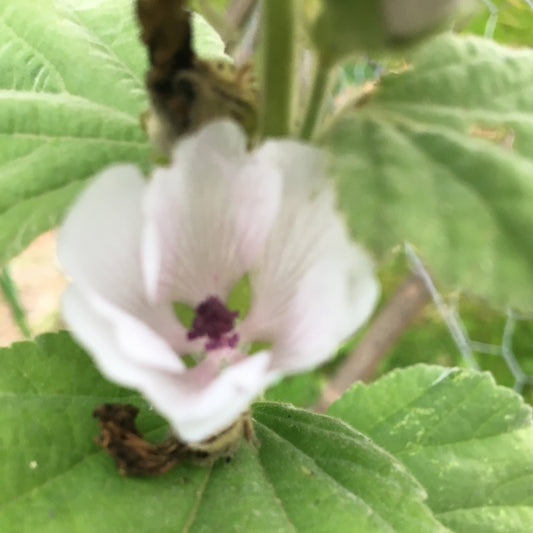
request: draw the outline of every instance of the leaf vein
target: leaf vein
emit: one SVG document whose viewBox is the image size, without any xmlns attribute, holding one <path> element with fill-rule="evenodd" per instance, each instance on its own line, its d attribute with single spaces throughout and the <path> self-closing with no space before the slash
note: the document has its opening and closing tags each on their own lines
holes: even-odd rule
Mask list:
<svg viewBox="0 0 533 533">
<path fill-rule="evenodd" d="M 505 217 L 502 217 L 491 203 L 473 184 L 453 173 L 448 166 L 431 154 L 423 150 L 415 143 L 413 139 L 395 127 L 396 131 L 403 136 L 412 147 L 416 151 L 427 160 L 431 162 L 437 167 L 442 169 L 449 177 L 450 181 L 455 182 L 460 184 L 474 196 L 475 196 L 485 209 L 483 210 L 489 214 L 495 222 L 495 226 L 507 237 L 508 242 L 512 245 L 516 252 L 518 257 L 523 257 L 523 246 L 524 242 L 521 234 L 517 236 L 516 233 L 508 229 L 508 224 Z M 533 265 L 530 260 L 527 264 L 529 269 L 533 271 Z M 455 138 L 450 142 L 456 143 Z"/>
<path fill-rule="evenodd" d="M 99 45 L 107 52 L 108 56 L 117 66 L 121 68 L 123 72 L 129 76 L 142 91 L 143 86 L 142 82 L 136 74 L 118 55 L 95 31 L 83 22 L 76 8 L 71 5 L 67 15 L 70 15 L 70 21 L 85 31 L 86 35 L 93 38 L 93 43 Z"/>
<path fill-rule="evenodd" d="M 6 29 L 19 40 L 26 44 L 32 51 L 35 57 L 40 58 L 45 65 L 53 72 L 54 72 L 57 77 L 59 84 L 64 92 L 68 92 L 66 84 L 64 79 L 51 60 L 46 57 L 42 52 L 37 49 L 28 41 L 18 34 L 14 28 L 3 18 L 1 21 Z"/>
<path fill-rule="evenodd" d="M 276 436 L 280 440 L 284 442 L 304 456 L 311 460 L 315 468 L 326 478 L 333 482 L 333 485 L 341 489 L 342 493 L 359 505 L 362 505 L 367 511 L 376 516 L 376 518 L 382 521 L 384 526 L 388 527 L 392 533 L 395 531 L 391 524 L 386 520 L 373 508 L 367 504 L 367 502 L 347 488 L 316 463 L 314 458 L 309 455 L 300 448 L 298 446 L 269 427 L 257 421 L 256 423 L 263 427 L 268 432 Z"/>
<path fill-rule="evenodd" d="M 17 132 L 9 133 L 4 133 L 0 132 L 0 137 L 17 137 L 30 139 L 41 140 L 48 142 L 59 140 L 64 140 L 88 142 L 132 145 L 137 145 L 143 147 L 147 146 L 147 141 L 137 141 L 120 139 L 116 139 L 105 137 L 71 136 L 73 135 L 54 135 L 31 133 L 21 133 Z"/>
<path fill-rule="evenodd" d="M 201 502 L 204 495 L 210 478 L 213 470 L 213 464 L 206 470 L 206 475 L 203 481 L 196 491 L 196 496 L 189 514 L 182 529 L 182 533 L 188 533 L 191 527 L 196 519 Z"/>
<path fill-rule="evenodd" d="M 276 488 L 274 484 L 268 475 L 264 466 L 261 460 L 258 460 L 257 463 L 259 466 L 264 479 L 268 483 L 272 490 L 275 496 L 276 501 L 278 504 L 278 506 L 286 519 L 288 524 L 292 528 L 295 533 L 297 533 L 296 527 L 293 523 L 288 514 L 283 504 L 282 500 L 279 496 L 277 492 Z M 257 424 L 264 426 L 264 425 L 254 419 Z"/>
<path fill-rule="evenodd" d="M 110 116 L 114 116 L 130 124 L 134 124 L 139 127 L 139 121 L 136 115 L 125 112 L 105 104 L 90 99 L 82 95 L 70 93 L 63 93 L 59 94 L 55 93 L 40 92 L 24 91 L 12 89 L 0 89 L 0 100 L 4 102 L 9 99 L 14 100 L 33 100 L 36 102 L 49 102 L 64 106 L 69 105 L 73 107 L 76 112 L 76 106 L 84 103 L 89 105 L 91 111 L 98 112 L 104 120 L 108 121 Z M 70 96 L 71 102 L 67 99 Z"/>
</svg>

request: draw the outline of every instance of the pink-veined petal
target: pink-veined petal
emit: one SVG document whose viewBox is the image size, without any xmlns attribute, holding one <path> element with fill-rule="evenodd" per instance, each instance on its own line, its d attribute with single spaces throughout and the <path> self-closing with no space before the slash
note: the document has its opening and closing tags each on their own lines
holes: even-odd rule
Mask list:
<svg viewBox="0 0 533 533">
<path fill-rule="evenodd" d="M 96 292 L 104 294 L 109 301 L 132 312 L 144 307 L 144 292 L 141 280 L 139 245 L 142 221 L 141 200 L 146 184 L 138 169 L 132 165 L 118 165 L 110 167 L 97 176 L 82 193 L 67 216 L 60 230 L 58 238 L 58 257 L 66 274 L 78 285 L 89 287 Z"/>
<path fill-rule="evenodd" d="M 89 349 L 103 373 L 118 383 L 139 389 L 170 422 L 176 433 L 185 441 L 198 442 L 228 427 L 247 408 L 256 395 L 281 374 L 311 367 L 324 360 L 371 312 L 379 291 L 368 256 L 350 242 L 340 218 L 335 212 L 333 189 L 326 182 L 322 152 L 294 141 L 274 141 L 251 153 L 246 152 L 246 141 L 239 127 L 227 121 L 211 124 L 179 144 L 171 167 L 157 171 L 147 186 L 138 171 L 126 165 L 106 170 L 83 194 L 67 218 L 60 235 L 59 256 L 75 286 L 67 291 L 63 306 L 65 319 L 81 343 Z M 196 306 L 210 295 L 224 300 L 234 283 L 250 270 L 252 289 L 252 308 L 238 328 L 242 343 L 261 339 L 272 343 L 272 350 L 247 357 L 233 349 L 210 351 L 194 369 L 186 369 L 176 353 L 193 353 L 204 342 L 198 338 L 194 348 L 172 311 L 173 300 Z"/>
<path fill-rule="evenodd" d="M 289 372 L 301 371 L 319 364 L 332 356 L 339 344 L 353 333 L 367 320 L 374 308 L 379 292 L 379 286 L 373 274 L 371 263 L 365 253 L 360 250 L 347 249 L 334 251 L 330 250 L 331 256 L 313 265 L 301 280 L 292 298 L 288 301 L 283 313 L 278 316 L 278 326 L 272 347 L 272 362 L 273 368 Z"/>
<path fill-rule="evenodd" d="M 100 366 L 108 369 L 129 367 L 128 373 L 142 373 L 147 370 L 157 370 L 163 372 L 182 372 L 186 370 L 185 365 L 167 342 L 153 330 L 135 317 L 116 307 L 89 290 L 82 290 L 70 285 L 65 292 L 62 304 L 63 318 L 70 327 L 73 334 L 91 353 Z M 101 339 L 107 339 L 106 344 L 113 347 L 113 351 L 100 349 Z M 120 371 L 110 376 L 115 380 L 120 380 Z"/>
<path fill-rule="evenodd" d="M 185 442 L 199 442 L 230 426 L 249 406 L 253 400 L 269 383 L 268 368 L 270 358 L 268 352 L 262 352 L 250 357 L 245 357 L 239 362 L 233 364 L 219 373 L 211 369 L 204 373 L 200 365 L 182 375 L 161 374 L 156 381 L 144 383 L 143 392 L 159 412 L 169 420 L 176 434 Z"/>
<path fill-rule="evenodd" d="M 197 134 L 182 141 L 173 155 L 173 162 L 170 167 L 156 171 L 148 189 L 144 204 L 143 263 L 145 285 L 152 301 L 179 301 L 194 306 L 209 296 L 217 296 L 224 300 L 234 284 L 245 274 L 262 249 L 265 240 L 271 228 L 280 203 L 281 181 L 277 168 L 246 152 L 246 140 L 239 126 L 228 121 L 220 121 L 207 126 Z"/>
<path fill-rule="evenodd" d="M 59 233 L 58 244 L 58 257 L 65 271 L 77 287 L 88 290 L 113 306 L 137 318 L 152 328 L 181 352 L 188 347 L 184 329 L 173 314 L 171 305 L 149 305 L 143 285 L 140 261 L 141 228 L 142 224 L 141 200 L 146 188 L 146 182 L 136 167 L 129 165 L 112 166 L 100 174 L 82 193 L 67 216 Z"/>
<path fill-rule="evenodd" d="M 71 329 L 73 335 L 92 357 L 102 374 L 111 380 L 124 386 L 134 388 L 139 386 L 146 378 L 143 368 L 131 362 L 129 357 L 124 355 L 119 346 L 115 337 L 113 325 L 93 311 L 79 291 L 72 286 L 66 289 L 62 299 L 62 311 L 66 323 Z"/>
<path fill-rule="evenodd" d="M 266 159 L 277 162 L 283 172 L 284 180 L 283 203 L 263 254 L 251 274 L 252 304 L 249 314 L 239 328 L 243 341 L 262 340 L 272 343 L 272 368 L 290 372 L 312 367 L 327 359 L 341 342 L 358 328 L 373 310 L 379 290 L 370 259 L 362 250 L 350 242 L 341 219 L 335 211 L 333 191 L 325 177 L 325 166 L 322 153 L 318 150 L 293 141 L 274 141 L 266 144 L 259 152 Z"/>
</svg>

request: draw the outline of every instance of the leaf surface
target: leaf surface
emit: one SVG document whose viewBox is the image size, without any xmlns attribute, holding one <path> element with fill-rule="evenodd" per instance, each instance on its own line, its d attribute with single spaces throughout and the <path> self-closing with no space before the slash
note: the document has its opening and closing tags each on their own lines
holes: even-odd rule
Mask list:
<svg viewBox="0 0 533 533">
<path fill-rule="evenodd" d="M 533 427 L 530 407 L 525 404 L 520 396 L 508 388 L 497 386 L 490 374 L 432 366 L 418 365 L 410 368 L 394 371 L 369 386 L 356 384 L 339 400 L 331 406 L 328 412 L 368 435 L 407 466 L 424 487 L 429 495 L 428 504 L 442 523 L 456 533 L 525 533 L 530 531 L 533 518 Z"/>
<path fill-rule="evenodd" d="M 220 461 L 211 467 L 179 466 L 167 474 L 154 478 L 121 478 L 111 459 L 100 450 L 92 440 L 98 429 L 90 414 L 97 405 L 103 402 L 132 403 L 142 407 L 139 428 L 151 438 L 164 438 L 167 426 L 136 393 L 109 384 L 98 374 L 88 356 L 64 333 L 41 336 L 35 345 L 26 341 L 1 350 L 0 401 L 0 531 L 72 533 L 97 532 L 174 531 L 301 532 L 341 531 L 380 532 L 447 531 L 433 517 L 423 502 L 426 493 L 400 463 L 361 434 L 340 421 L 276 403 L 258 403 L 254 409 L 255 428 L 261 445 L 257 452 L 244 442 L 231 462 Z"/>
<path fill-rule="evenodd" d="M 470 290 L 488 299 L 494 305 L 531 309 L 533 300 L 533 140 L 533 51 L 511 50 L 479 38 L 463 38 L 449 35 L 434 40 L 422 48 L 414 59 L 413 65 L 402 72 L 385 76 L 379 86 L 358 104 L 357 108 L 335 121 L 323 142 L 332 152 L 332 171 L 338 183 L 340 203 L 354 235 L 380 255 L 402 241 L 411 242 L 420 253 L 434 275 L 449 288 Z"/>
<path fill-rule="evenodd" d="M 88 178 L 110 163 L 127 161 L 137 163 L 145 170 L 150 166 L 150 147 L 140 125 L 140 115 L 148 105 L 143 81 L 146 64 L 146 53 L 138 38 L 138 31 L 131 0 L 47 0 L 38 2 L 22 1 L 0 3 L 0 161 L 0 265 L 19 252 L 34 238 L 59 222 L 69 204 Z M 217 34 L 199 17 L 194 18 L 195 47 L 200 55 L 215 56 L 223 54 L 223 44 Z"/>
</svg>

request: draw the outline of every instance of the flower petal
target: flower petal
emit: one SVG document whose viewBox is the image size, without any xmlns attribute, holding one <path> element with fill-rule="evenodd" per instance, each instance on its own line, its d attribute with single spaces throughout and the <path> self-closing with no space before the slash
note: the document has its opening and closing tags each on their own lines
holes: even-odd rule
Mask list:
<svg viewBox="0 0 533 533">
<path fill-rule="evenodd" d="M 270 359 L 268 352 L 262 352 L 250 357 L 244 357 L 241 361 L 230 366 L 216 376 L 211 372 L 203 373 L 200 365 L 183 375 L 160 374 L 157 380 L 152 382 L 145 381 L 143 392 L 159 412 L 168 419 L 177 435 L 186 442 L 199 442 L 219 432 L 233 423 L 242 413 L 246 411 L 253 400 L 271 380 L 267 374 Z"/>
<path fill-rule="evenodd" d="M 63 302 L 64 318 L 82 344 L 89 349 L 104 374 L 117 382 L 140 390 L 169 421 L 183 441 L 200 442 L 230 425 L 245 411 L 256 395 L 281 374 L 307 368 L 324 360 L 371 312 L 379 291 L 368 256 L 351 243 L 335 210 L 333 191 L 325 180 L 324 162 L 320 151 L 292 141 L 270 142 L 252 154 L 246 153 L 246 140 L 239 127 L 226 120 L 209 125 L 179 144 L 171 167 L 157 171 L 148 186 L 135 168 L 124 165 L 107 170 L 88 187 L 67 218 L 60 235 L 59 256 L 76 287 L 68 289 Z M 243 341 L 262 340 L 272 342 L 272 350 L 248 357 L 232 349 L 210 351 L 194 369 L 185 368 L 175 349 L 188 353 L 192 345 L 172 312 L 172 302 L 177 301 L 195 306 L 211 295 L 224 300 L 233 285 L 249 270 L 252 289 L 252 308 L 238 329 Z"/>
<path fill-rule="evenodd" d="M 342 341 L 359 327 L 373 310 L 379 290 L 369 257 L 349 240 L 342 222 L 335 209 L 334 194 L 325 177 L 325 165 L 321 151 L 292 141 L 267 142 L 260 151 L 260 156 L 277 163 L 284 173 L 283 203 L 264 252 L 251 274 L 252 304 L 249 314 L 239 329 L 242 338 L 247 341 L 260 340 L 272 343 L 272 368 L 289 372 L 305 369 L 316 365 L 328 358 Z"/>
<path fill-rule="evenodd" d="M 144 323 L 93 293 L 69 286 L 63 296 L 62 309 L 64 319 L 71 329 L 72 333 L 90 353 L 104 374 L 113 380 L 124 385 L 137 387 L 147 379 L 146 372 L 153 370 L 164 372 L 184 372 L 186 368 L 183 362 L 166 341 Z"/>
<path fill-rule="evenodd" d="M 206 126 L 197 134 L 182 141 L 174 153 L 173 163 L 169 168 L 157 170 L 148 188 L 144 206 L 145 224 L 143 238 L 143 269 L 146 289 L 152 301 L 179 301 L 194 306 L 209 296 L 217 296 L 224 300 L 234 284 L 243 276 L 258 255 L 271 228 L 280 203 L 281 181 L 278 170 L 252 154 L 246 154 L 246 137 L 237 125 L 228 121 L 220 121 Z"/>
<path fill-rule="evenodd" d="M 105 294 L 109 301 L 125 309 L 132 311 L 142 308 L 144 304 L 144 294 L 140 268 L 139 243 L 142 221 L 141 208 L 141 200 L 146 184 L 138 169 L 131 165 L 118 165 L 104 170 L 83 192 L 67 216 L 59 233 L 58 242 L 58 257 L 67 275 L 73 279 L 77 285 L 89 287 L 100 294 Z"/>
<path fill-rule="evenodd" d="M 252 401 L 276 376 L 266 374 L 270 355 L 264 351 L 249 358 L 236 353 L 234 358 L 239 360 L 220 373 L 217 366 L 207 361 L 190 370 L 181 369 L 177 372 L 152 364 L 152 359 L 132 361 L 131 353 L 132 345 L 140 341 L 144 350 L 138 355 L 160 354 L 161 340 L 145 338 L 139 339 L 139 333 L 135 334 L 136 338 L 128 338 L 129 325 L 123 328 L 99 314 L 84 295 L 71 286 L 63 295 L 63 314 L 74 336 L 90 353 L 99 369 L 106 377 L 121 385 L 139 390 L 171 424 L 175 432 L 186 442 L 198 442 L 226 428 L 246 410 Z M 157 362 L 161 357 L 153 357 Z M 141 335 L 145 335 L 146 331 L 141 331 Z M 138 324 L 142 330 L 144 325 Z"/>
<path fill-rule="evenodd" d="M 185 330 L 175 317 L 170 305 L 149 305 L 143 285 L 140 261 L 140 249 L 142 218 L 141 199 L 146 189 L 145 181 L 137 168 L 130 165 L 119 165 L 105 170 L 85 189 L 67 217 L 59 233 L 58 255 L 63 268 L 79 289 L 84 289 L 108 302 L 112 308 L 119 309 L 145 323 L 166 339 L 176 349 L 181 352 L 188 347 Z"/>
</svg>

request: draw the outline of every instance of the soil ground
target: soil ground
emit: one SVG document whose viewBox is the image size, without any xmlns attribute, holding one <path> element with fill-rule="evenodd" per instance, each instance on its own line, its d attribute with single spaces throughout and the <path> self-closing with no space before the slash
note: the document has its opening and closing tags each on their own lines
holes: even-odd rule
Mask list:
<svg viewBox="0 0 533 533">
<path fill-rule="evenodd" d="M 26 311 L 28 324 L 33 335 L 56 329 L 60 326 L 59 310 L 61 294 L 66 285 L 66 280 L 62 274 L 56 258 L 56 232 L 50 232 L 40 236 L 22 253 L 10 262 L 10 270 L 11 276 L 18 289 L 20 300 Z M 17 340 L 22 340 L 23 336 L 13 320 L 10 310 L 1 294 L 0 297 L 0 346 L 6 346 Z"/>
</svg>

